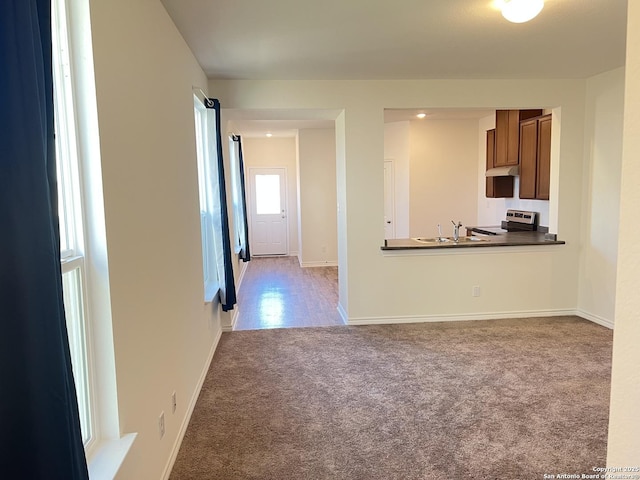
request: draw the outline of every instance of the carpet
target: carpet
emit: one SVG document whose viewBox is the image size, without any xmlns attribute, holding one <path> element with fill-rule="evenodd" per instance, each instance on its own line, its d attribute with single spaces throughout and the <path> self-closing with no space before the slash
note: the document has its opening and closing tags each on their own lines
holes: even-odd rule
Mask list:
<svg viewBox="0 0 640 480">
<path fill-rule="evenodd" d="M 171 480 L 198 479 L 354 479 L 453 480 L 472 479 L 543 479 L 545 474 L 592 474 L 592 468 L 605 466 L 611 365 L 612 331 L 576 317 L 368 326 L 352 326 L 231 332 L 222 335 L 171 474 Z"/>
</svg>

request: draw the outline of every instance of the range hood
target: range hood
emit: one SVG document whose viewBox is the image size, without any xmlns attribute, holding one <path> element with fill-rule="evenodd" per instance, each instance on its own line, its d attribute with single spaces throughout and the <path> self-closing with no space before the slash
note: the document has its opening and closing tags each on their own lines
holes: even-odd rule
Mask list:
<svg viewBox="0 0 640 480">
<path fill-rule="evenodd" d="M 519 166 L 508 166 L 492 168 L 486 171 L 485 176 L 488 177 L 514 176 L 519 176 Z"/>
</svg>

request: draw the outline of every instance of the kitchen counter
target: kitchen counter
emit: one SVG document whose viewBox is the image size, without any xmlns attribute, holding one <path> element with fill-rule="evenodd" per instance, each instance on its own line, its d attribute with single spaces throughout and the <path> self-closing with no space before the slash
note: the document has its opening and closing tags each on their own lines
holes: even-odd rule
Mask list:
<svg viewBox="0 0 640 480">
<path fill-rule="evenodd" d="M 412 238 L 402 239 L 393 239 L 385 240 L 385 244 L 381 248 L 381 250 L 406 250 L 429 249 L 450 249 L 471 248 L 494 247 L 525 246 L 537 246 L 565 244 L 565 241 L 555 240 L 549 240 L 545 239 L 545 233 L 534 231 L 530 232 L 514 232 L 495 235 L 486 235 L 478 236 L 479 241 L 462 241 L 458 243 L 451 241 L 439 243 L 433 242 L 424 243 Z"/>
</svg>

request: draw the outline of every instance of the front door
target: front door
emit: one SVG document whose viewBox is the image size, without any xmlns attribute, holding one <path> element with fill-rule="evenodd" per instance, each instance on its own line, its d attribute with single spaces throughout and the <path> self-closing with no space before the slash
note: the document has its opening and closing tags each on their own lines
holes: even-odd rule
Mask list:
<svg viewBox="0 0 640 480">
<path fill-rule="evenodd" d="M 250 206 L 251 224 L 250 233 L 251 251 L 253 255 L 284 255 L 288 254 L 287 235 L 288 230 L 287 225 L 286 172 L 285 168 L 249 168 L 250 182 Z"/>
</svg>

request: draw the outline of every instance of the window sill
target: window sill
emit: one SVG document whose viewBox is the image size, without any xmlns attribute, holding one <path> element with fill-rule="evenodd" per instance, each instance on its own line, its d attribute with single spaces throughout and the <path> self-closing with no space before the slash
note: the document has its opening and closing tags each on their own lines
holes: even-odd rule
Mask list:
<svg viewBox="0 0 640 480">
<path fill-rule="evenodd" d="M 213 303 L 214 300 L 217 296 L 220 289 L 219 285 L 220 284 L 216 283 L 205 284 L 205 299 L 204 297 L 205 304 Z"/>
<path fill-rule="evenodd" d="M 125 435 L 119 439 L 115 440 L 105 440 L 98 445 L 94 453 L 88 461 L 89 474 L 90 480 L 113 480 L 118 472 L 133 444 L 137 436 L 137 432 Z"/>
</svg>

